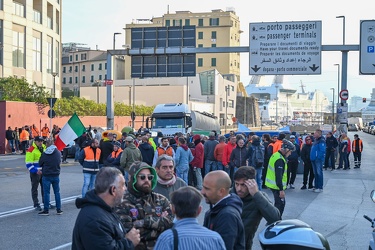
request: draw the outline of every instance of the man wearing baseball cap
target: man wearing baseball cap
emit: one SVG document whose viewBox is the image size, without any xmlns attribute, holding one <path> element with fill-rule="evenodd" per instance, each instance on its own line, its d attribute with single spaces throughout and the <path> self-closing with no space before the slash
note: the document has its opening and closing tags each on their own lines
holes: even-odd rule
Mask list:
<svg viewBox="0 0 375 250">
<path fill-rule="evenodd" d="M 128 181 L 128 172 L 131 165 L 133 163 L 136 161 L 143 161 L 143 159 L 140 150 L 135 146 L 134 142 L 134 138 L 132 136 L 128 136 L 125 138 L 126 146 L 120 158 L 120 164 L 121 168 L 123 168 L 125 172 L 125 180 Z"/>
<path fill-rule="evenodd" d="M 287 186 L 287 168 L 288 170 L 287 160 L 288 156 L 295 150 L 295 145 L 291 142 L 285 139 L 282 141 L 281 148 L 270 157 L 266 178 L 265 181 L 265 185 L 271 190 L 274 196 L 274 201 L 275 201 L 274 205 L 279 209 L 280 213 L 280 217 L 281 219 L 285 206 L 285 190 Z"/>
<path fill-rule="evenodd" d="M 123 202 L 116 207 L 115 211 L 119 216 L 122 223 L 127 230 L 129 230 L 133 227 L 140 230 L 141 241 L 137 247 L 137 249 L 152 249 L 154 246 L 159 235 L 164 231 L 172 227 L 173 223 L 173 217 L 169 200 L 162 195 L 154 192 L 153 191 L 157 184 L 157 174 L 155 169 L 144 162 L 136 161 L 130 166 L 129 173 L 128 191 L 124 196 Z"/>
</svg>

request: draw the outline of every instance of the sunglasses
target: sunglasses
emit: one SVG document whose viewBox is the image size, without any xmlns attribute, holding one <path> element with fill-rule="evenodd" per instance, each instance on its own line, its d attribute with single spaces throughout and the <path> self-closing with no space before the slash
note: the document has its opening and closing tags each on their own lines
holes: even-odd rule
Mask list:
<svg viewBox="0 0 375 250">
<path fill-rule="evenodd" d="M 142 180 L 145 180 L 146 179 L 146 175 L 138 175 L 138 178 Z M 154 176 L 155 175 L 147 175 L 147 179 L 150 181 L 153 180 Z"/>
</svg>

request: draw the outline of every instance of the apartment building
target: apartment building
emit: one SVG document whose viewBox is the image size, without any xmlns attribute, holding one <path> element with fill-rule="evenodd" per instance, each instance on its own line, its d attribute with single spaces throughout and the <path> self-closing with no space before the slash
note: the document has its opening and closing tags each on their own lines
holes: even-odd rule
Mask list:
<svg viewBox="0 0 375 250">
<path fill-rule="evenodd" d="M 51 90 L 52 95 L 55 88 L 55 96 L 60 97 L 61 46 L 61 24 L 62 8 L 60 0 L 0 0 L 0 62 L 1 66 L 0 71 L 1 77 L 8 77 L 10 76 L 23 77 L 30 83 L 36 82 L 39 85 Z"/>
<path fill-rule="evenodd" d="M 174 13 L 167 13 L 160 17 L 154 17 L 151 19 L 138 19 L 130 24 L 126 24 L 125 31 L 125 42 L 129 47 L 131 44 L 131 28 L 148 27 L 179 26 L 192 25 L 196 25 L 196 47 L 221 47 L 240 46 L 240 35 L 242 32 L 240 29 L 240 21 L 234 10 L 229 8 L 225 11 L 218 9 L 208 12 L 194 13 L 190 11 L 177 11 Z M 198 73 L 215 69 L 223 75 L 231 74 L 235 76 L 237 82 L 240 81 L 240 53 L 208 53 L 204 54 L 197 54 L 196 59 L 196 72 Z M 131 78 L 131 63 L 125 63 L 126 70 L 125 79 Z M 125 58 L 126 62 L 130 62 L 131 59 Z"/>
<path fill-rule="evenodd" d="M 103 86 L 106 78 L 107 80 L 107 51 L 97 50 L 91 50 L 87 48 L 74 47 L 70 50 L 64 50 L 64 54 L 62 60 L 62 91 L 67 90 L 74 91 L 74 95 L 78 95 L 80 87 Z M 124 79 L 125 75 L 124 72 L 124 57 L 117 56 L 115 66 L 115 80 Z"/>
</svg>

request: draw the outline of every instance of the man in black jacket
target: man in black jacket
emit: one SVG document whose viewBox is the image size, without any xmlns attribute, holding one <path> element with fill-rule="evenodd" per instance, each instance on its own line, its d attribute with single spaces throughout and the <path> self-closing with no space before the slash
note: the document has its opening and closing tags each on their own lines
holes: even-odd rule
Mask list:
<svg viewBox="0 0 375 250">
<path fill-rule="evenodd" d="M 61 153 L 54 144 L 52 140 L 48 140 L 46 150 L 42 154 L 39 160 L 39 164 L 41 168 L 42 176 L 42 182 L 44 194 L 43 193 L 44 199 L 44 210 L 38 213 L 40 215 L 49 216 L 50 198 L 50 188 L 52 184 L 55 197 L 57 215 L 61 215 L 63 213 L 61 209 L 61 202 L 59 181 L 60 169 L 61 157 Z"/>
<path fill-rule="evenodd" d="M 5 136 L 8 141 L 9 145 L 9 146 L 11 149 L 12 154 L 13 154 L 17 153 L 15 151 L 16 146 L 15 148 L 15 138 L 16 136 L 15 131 L 12 130 L 11 127 L 8 127 L 8 130 L 6 130 Z"/>
<path fill-rule="evenodd" d="M 245 241 L 244 226 L 241 218 L 242 210 L 242 200 L 235 194 L 229 194 L 231 183 L 229 175 L 225 171 L 219 170 L 209 172 L 206 176 L 205 176 L 201 193 L 205 197 L 206 203 L 210 204 L 210 210 L 206 212 L 203 225 L 209 229 L 215 231 L 220 234 L 225 244 L 227 250 L 245 250 Z"/>
<path fill-rule="evenodd" d="M 327 170 L 328 167 L 330 167 L 332 171 L 335 170 L 335 151 L 338 145 L 338 143 L 337 139 L 333 136 L 332 132 L 328 132 L 326 136 L 326 153 L 325 157 L 324 170 Z"/>
<path fill-rule="evenodd" d="M 124 178 L 119 169 L 112 167 L 104 167 L 98 172 L 95 184 L 95 189 L 88 192 L 85 197 L 76 199 L 76 206 L 81 209 L 77 217 L 75 225 L 73 230 L 72 249 L 98 249 L 119 249 L 132 250 L 140 241 L 140 237 L 139 230 L 133 228 L 127 234 L 118 217 L 112 210 L 116 205 L 120 204 L 126 189 Z"/>
<path fill-rule="evenodd" d="M 279 210 L 273 205 L 266 193 L 259 191 L 257 183 L 255 179 L 256 171 L 254 167 L 243 166 L 236 171 L 234 175 L 234 180 L 235 184 L 230 193 L 236 193 L 241 199 L 243 203 L 241 218 L 243 222 L 245 231 L 246 250 L 252 250 L 253 239 L 262 218 L 264 217 L 268 224 L 270 224 L 281 219 Z"/>
</svg>

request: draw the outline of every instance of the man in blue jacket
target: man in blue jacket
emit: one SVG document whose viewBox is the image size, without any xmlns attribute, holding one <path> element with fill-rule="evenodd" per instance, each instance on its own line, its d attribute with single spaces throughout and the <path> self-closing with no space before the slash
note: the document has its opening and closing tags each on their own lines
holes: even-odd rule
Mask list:
<svg viewBox="0 0 375 250">
<path fill-rule="evenodd" d="M 326 143 L 324 138 L 322 135 L 322 131 L 319 129 L 317 129 L 314 134 L 314 140 L 310 153 L 310 157 L 312 164 L 314 175 L 315 176 L 314 185 L 315 187 L 311 190 L 318 193 L 319 193 L 323 191 L 323 165 L 325 158 L 326 147 Z"/>
</svg>

